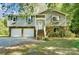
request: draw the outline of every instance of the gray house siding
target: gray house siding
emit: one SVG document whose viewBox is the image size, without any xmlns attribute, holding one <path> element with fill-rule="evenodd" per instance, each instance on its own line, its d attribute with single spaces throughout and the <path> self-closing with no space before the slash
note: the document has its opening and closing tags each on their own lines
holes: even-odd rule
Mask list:
<svg viewBox="0 0 79 59">
<path fill-rule="evenodd" d="M 63 15 L 56 12 L 51 12 L 53 13 L 47 13 L 46 16 L 46 25 L 49 26 L 66 26 L 67 25 L 66 22 L 66 16 Z M 52 17 L 56 17 L 55 16 L 59 18 L 59 20 L 57 21 L 53 21 L 53 23 L 52 22 L 51 24 Z M 60 22 L 56 24 L 54 24 L 54 23 L 55 22 Z"/>
<path fill-rule="evenodd" d="M 35 26 L 35 19 L 36 18 L 32 17 L 32 22 L 30 24 L 26 21 L 29 20 L 25 18 L 27 17 L 21 18 L 23 17 L 17 17 L 16 21 L 10 20 L 7 21 L 7 25 L 10 26 Z M 15 22 L 15 24 L 12 24 L 12 22 Z"/>
</svg>

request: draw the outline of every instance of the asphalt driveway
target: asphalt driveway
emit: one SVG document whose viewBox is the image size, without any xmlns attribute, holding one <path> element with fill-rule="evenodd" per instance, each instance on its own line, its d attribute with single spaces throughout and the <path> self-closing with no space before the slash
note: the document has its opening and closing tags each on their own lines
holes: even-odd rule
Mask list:
<svg viewBox="0 0 79 59">
<path fill-rule="evenodd" d="M 4 37 L 0 38 L 0 46 L 3 47 L 7 47 L 16 45 L 25 44 L 34 43 L 38 43 L 42 41 L 35 40 L 34 38 L 18 38 L 6 37 L 2 38 Z"/>
</svg>

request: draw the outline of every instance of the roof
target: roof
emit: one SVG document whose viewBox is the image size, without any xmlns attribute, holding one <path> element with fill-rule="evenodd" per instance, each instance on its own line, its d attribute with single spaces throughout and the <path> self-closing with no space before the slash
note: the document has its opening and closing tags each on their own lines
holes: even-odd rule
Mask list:
<svg viewBox="0 0 79 59">
<path fill-rule="evenodd" d="M 6 16 L 12 15 L 13 16 L 26 16 L 26 14 L 22 14 L 18 13 L 19 14 L 7 14 Z"/>
<path fill-rule="evenodd" d="M 43 11 L 36 14 L 31 14 L 33 17 L 33 15 L 37 15 L 41 14 L 46 13 L 56 12 L 65 16 L 66 14 L 58 10 L 55 10 L 47 9 Z M 24 14 L 20 13 L 15 13 L 17 14 L 6 14 L 9 15 L 20 16 L 26 16 L 26 14 L 22 13 Z"/>
<path fill-rule="evenodd" d="M 47 13 L 56 12 L 63 15 L 67 15 L 66 14 L 58 10 L 54 10 L 48 9 L 44 11 L 39 13 L 40 14 Z"/>
</svg>

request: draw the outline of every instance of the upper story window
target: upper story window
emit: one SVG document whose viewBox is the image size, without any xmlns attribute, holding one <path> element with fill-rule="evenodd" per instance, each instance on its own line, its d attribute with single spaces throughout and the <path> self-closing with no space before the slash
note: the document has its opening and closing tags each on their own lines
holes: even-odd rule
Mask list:
<svg viewBox="0 0 79 59">
<path fill-rule="evenodd" d="M 16 21 L 17 20 L 17 16 L 15 16 L 9 15 L 8 18 L 9 20 Z"/>
<path fill-rule="evenodd" d="M 59 16 L 53 16 L 52 19 L 52 21 L 58 21 L 59 20 Z"/>
<path fill-rule="evenodd" d="M 12 18 L 12 24 L 15 24 L 17 19 L 17 17 L 18 16 Z"/>
<path fill-rule="evenodd" d="M 17 19 L 17 17 L 13 17 L 13 21 L 16 21 Z"/>
<path fill-rule="evenodd" d="M 12 16 L 10 14 L 8 17 L 9 20 L 12 20 Z"/>
<path fill-rule="evenodd" d="M 45 15 L 36 15 L 36 18 L 45 18 Z"/>
<path fill-rule="evenodd" d="M 57 21 L 57 17 L 53 17 L 53 21 Z"/>
<path fill-rule="evenodd" d="M 58 24 L 59 22 L 59 16 L 53 16 L 51 20 L 52 24 Z"/>
<path fill-rule="evenodd" d="M 31 16 L 27 18 L 26 17 L 26 21 L 29 25 L 30 24 L 33 22 L 33 17 Z"/>
<path fill-rule="evenodd" d="M 9 15 L 8 18 L 11 24 L 15 24 L 17 19 L 17 16 L 15 16 Z"/>
</svg>

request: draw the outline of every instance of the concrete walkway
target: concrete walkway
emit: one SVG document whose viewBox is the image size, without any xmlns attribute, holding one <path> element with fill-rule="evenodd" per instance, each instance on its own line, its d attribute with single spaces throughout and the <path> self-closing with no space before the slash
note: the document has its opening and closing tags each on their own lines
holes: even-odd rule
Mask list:
<svg viewBox="0 0 79 59">
<path fill-rule="evenodd" d="M 7 47 L 16 45 L 25 44 L 38 43 L 42 42 L 43 41 L 36 40 L 33 38 L 18 38 L 6 37 L 2 38 L 4 37 L 0 38 L 0 46 L 3 47 Z"/>
</svg>

